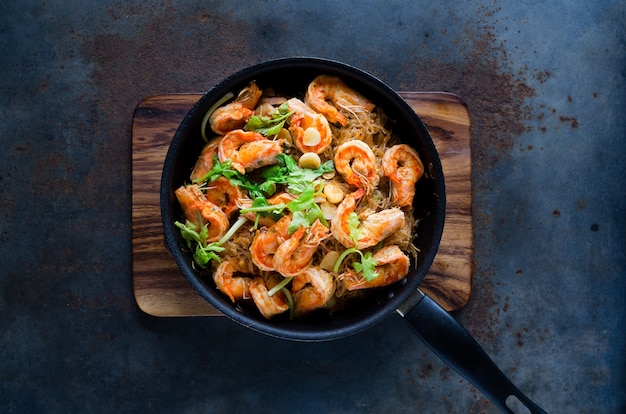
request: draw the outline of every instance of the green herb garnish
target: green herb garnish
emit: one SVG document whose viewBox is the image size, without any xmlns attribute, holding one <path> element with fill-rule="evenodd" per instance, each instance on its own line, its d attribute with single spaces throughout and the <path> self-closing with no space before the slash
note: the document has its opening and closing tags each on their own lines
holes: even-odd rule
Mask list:
<svg viewBox="0 0 626 414">
<path fill-rule="evenodd" d="M 368 281 L 371 281 L 380 275 L 374 270 L 378 263 L 370 251 L 365 253 L 366 254 L 355 248 L 350 248 L 342 252 L 334 266 L 333 271 L 337 273 L 344 259 L 350 254 L 355 253 L 360 256 L 360 262 L 356 261 L 352 262 L 352 267 L 357 273 L 361 273 L 364 278 Z"/>
<path fill-rule="evenodd" d="M 229 179 L 230 183 L 249 192 L 252 197 L 271 196 L 275 190 L 275 186 L 273 187 L 264 183 L 262 184 L 258 184 L 251 182 L 247 176 L 241 173 L 232 167 L 232 160 L 227 159 L 222 163 L 217 156 L 213 156 L 213 161 L 214 163 L 212 169 L 203 176 L 193 181 L 193 183 L 212 182 L 222 176 Z"/>
<path fill-rule="evenodd" d="M 356 252 L 360 257 L 360 262 L 356 261 L 352 262 L 352 267 L 356 272 L 361 274 L 368 282 L 373 280 L 380 275 L 374 270 L 378 263 L 371 252 L 364 253 L 355 247 L 344 250 L 336 262 L 333 270 L 337 273 L 344 259 L 349 255 Z M 349 236 L 356 246 L 360 235 L 360 231 L 359 227 L 360 223 L 358 216 L 355 212 L 351 212 L 348 218 Z"/>
<path fill-rule="evenodd" d="M 174 223 L 181 231 L 181 235 L 186 241 L 190 249 L 195 243 L 195 250 L 193 256 L 194 260 L 200 267 L 204 269 L 208 263 L 212 260 L 219 262 L 221 261 L 217 253 L 224 251 L 225 249 L 222 245 L 228 241 L 247 220 L 244 216 L 240 216 L 238 220 L 232 225 L 224 236 L 220 240 L 211 243 L 207 243 L 208 225 L 204 225 L 198 233 L 199 226 L 188 220 L 184 224 L 178 221 Z"/>
<path fill-rule="evenodd" d="M 285 184 L 290 191 L 296 193 L 302 193 L 307 187 L 311 186 L 314 181 L 325 173 L 334 171 L 334 164 L 331 159 L 322 164 L 319 168 L 315 169 L 300 168 L 294 158 L 286 154 L 282 153 L 277 155 L 277 164 L 262 171 L 261 176 L 267 180 L 277 184 Z"/>
<path fill-rule="evenodd" d="M 268 291 L 268 296 L 272 296 L 276 294 L 279 290 L 283 289 L 294 277 L 284 277 L 282 281 L 278 283 L 278 284 Z"/>
<path fill-rule="evenodd" d="M 283 127 L 288 118 L 296 112 L 294 111 L 289 111 L 289 107 L 287 102 L 285 102 L 276 109 L 271 118 L 253 115 L 244 126 L 244 130 L 257 132 L 265 136 L 272 136 L 277 134 Z"/>
<path fill-rule="evenodd" d="M 375 269 L 378 263 L 371 252 L 366 252 L 365 254 L 361 254 L 361 262 L 353 262 L 352 265 L 353 268 L 357 273 L 361 273 L 365 279 L 369 282 L 375 279 L 379 276 Z"/>
<path fill-rule="evenodd" d="M 260 214 L 281 214 L 286 207 L 293 215 L 291 222 L 288 228 L 288 233 L 291 234 L 296 231 L 299 227 L 303 226 L 307 227 L 311 226 L 316 219 L 326 226 L 328 225 L 319 206 L 315 201 L 315 196 L 314 189 L 311 185 L 296 199 L 288 203 L 281 203 L 273 205 L 269 204 L 265 198 L 261 197 L 254 199 L 252 207 L 241 209 L 240 212 L 243 213 L 254 212 Z"/>
<path fill-rule="evenodd" d="M 354 212 L 349 213 L 348 222 L 349 234 L 351 239 L 354 243 L 356 247 L 360 235 L 360 231 L 359 227 L 360 221 L 357 214 Z"/>
</svg>

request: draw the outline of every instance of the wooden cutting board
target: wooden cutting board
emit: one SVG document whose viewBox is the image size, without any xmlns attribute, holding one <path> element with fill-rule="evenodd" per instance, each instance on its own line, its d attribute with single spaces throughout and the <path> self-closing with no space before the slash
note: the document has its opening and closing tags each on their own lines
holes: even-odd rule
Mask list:
<svg viewBox="0 0 626 414">
<path fill-rule="evenodd" d="M 140 309 L 154 317 L 222 315 L 199 296 L 183 276 L 165 247 L 160 215 L 159 193 L 162 165 L 171 140 L 179 124 L 192 106 L 202 96 L 198 94 L 173 94 L 154 96 L 145 99 L 136 107 L 132 121 L 132 275 L 134 295 Z M 447 204 L 445 226 L 439 250 L 430 271 L 421 284 L 421 289 L 449 311 L 458 309 L 465 305 L 471 293 L 473 240 L 471 202 L 471 177 L 470 122 L 468 109 L 460 98 L 452 94 L 436 92 L 406 92 L 401 94 L 424 121 L 435 143 L 441 158 L 446 181 Z"/>
</svg>

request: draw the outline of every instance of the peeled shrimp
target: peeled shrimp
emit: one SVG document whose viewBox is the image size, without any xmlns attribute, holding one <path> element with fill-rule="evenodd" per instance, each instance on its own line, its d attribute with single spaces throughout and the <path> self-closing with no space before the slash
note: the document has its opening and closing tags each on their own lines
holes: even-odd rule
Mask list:
<svg viewBox="0 0 626 414">
<path fill-rule="evenodd" d="M 204 146 L 192 171 L 190 178 L 193 181 L 198 180 L 205 176 L 213 167 L 214 162 L 213 157 L 217 154 L 217 150 L 221 137 L 219 137 L 210 141 Z"/>
<path fill-rule="evenodd" d="M 243 196 L 241 189 L 237 186 L 231 183 L 229 179 L 223 176 L 208 184 L 207 190 L 205 194 L 207 200 L 215 204 L 222 209 L 228 218 L 230 218 L 234 212 L 239 209 L 237 201 Z"/>
<path fill-rule="evenodd" d="M 294 312 L 295 316 L 300 316 L 316 309 L 325 307 L 334 296 L 335 288 L 335 281 L 332 275 L 328 272 L 318 267 L 311 266 L 295 277 L 292 282 L 292 293 L 294 293 Z"/>
<path fill-rule="evenodd" d="M 392 196 L 395 204 L 401 207 L 410 206 L 412 204 L 415 193 L 415 183 L 422 177 L 424 170 L 424 166 L 417 152 L 411 147 L 405 144 L 401 144 L 390 147 L 385 153 L 382 160 L 383 174 L 390 178 Z"/>
<path fill-rule="evenodd" d="M 405 224 L 405 217 L 403 212 L 397 208 L 386 209 L 369 215 L 361 222 L 357 230 L 358 237 L 356 243 L 352 238 L 350 234 L 349 218 L 355 209 L 357 201 L 364 195 L 364 191 L 360 189 L 355 192 L 347 195 L 339 205 L 337 209 L 336 214 L 331 221 L 331 231 L 333 236 L 344 246 L 348 248 L 355 247 L 360 250 L 374 246 L 395 232 L 403 228 Z"/>
<path fill-rule="evenodd" d="M 363 188 L 369 195 L 379 182 L 379 175 L 377 169 L 375 156 L 371 148 L 365 143 L 359 140 L 352 140 L 343 143 L 336 148 L 334 158 L 334 163 L 336 171 L 340 173 L 348 183 L 359 188 Z"/>
<path fill-rule="evenodd" d="M 321 241 L 328 237 L 330 231 L 317 219 L 310 228 L 304 227 L 299 228 L 285 241 L 278 247 L 274 256 L 274 268 L 281 274 L 286 277 L 296 276 L 310 266 L 314 255 Z"/>
<path fill-rule="evenodd" d="M 232 167 L 243 174 L 254 169 L 277 163 L 277 155 L 282 152 L 282 141 L 269 140 L 259 133 L 252 131 L 245 131 L 238 129 L 228 133 L 223 137 L 218 146 L 218 157 L 222 163 L 229 158 L 232 162 Z"/>
<path fill-rule="evenodd" d="M 289 308 L 289 306 L 285 299 L 284 294 L 280 291 L 272 296 L 269 295 L 268 287 L 272 288 L 279 282 L 276 276 L 268 277 L 268 283 L 261 277 L 256 277 L 249 283 L 249 291 L 255 304 L 259 310 L 266 319 L 270 319 L 275 315 L 286 312 Z"/>
<path fill-rule="evenodd" d="M 375 105 L 358 93 L 347 86 L 340 78 L 327 75 L 320 75 L 309 84 L 305 99 L 306 104 L 315 110 L 321 113 L 331 122 L 345 126 L 347 122 L 346 117 L 338 109 L 342 109 L 348 112 L 356 113 L 361 112 L 370 113 L 373 109 Z M 332 102 L 331 105 L 328 101 Z"/>
<path fill-rule="evenodd" d="M 242 90 L 234 101 L 228 104 L 218 108 L 210 115 L 209 122 L 213 131 L 220 135 L 224 135 L 230 131 L 242 128 L 253 114 L 254 109 L 262 94 L 262 90 L 259 89 L 256 83 L 252 82 L 247 87 Z"/>
<path fill-rule="evenodd" d="M 183 210 L 186 219 L 190 221 L 200 228 L 208 223 L 208 231 L 207 242 L 211 242 L 219 240 L 227 231 L 230 225 L 229 220 L 227 216 L 222 209 L 207 199 L 197 185 L 180 186 L 175 192 L 177 198 Z"/>
<path fill-rule="evenodd" d="M 345 287 L 349 290 L 353 290 L 385 286 L 392 284 L 404 278 L 408 273 L 410 262 L 409 257 L 396 245 L 389 245 L 382 248 L 372 255 L 377 262 L 375 270 L 378 275 L 375 279 L 368 281 L 351 268 L 337 278 L 343 280 Z"/>
<path fill-rule="evenodd" d="M 260 269 L 266 271 L 271 271 L 275 270 L 274 260 L 274 256 L 278 248 L 289 236 L 287 229 L 291 221 L 290 216 L 284 216 L 268 229 L 263 227 L 255 236 L 250 246 L 250 255 L 253 263 Z"/>
<path fill-rule="evenodd" d="M 245 273 L 245 269 L 240 268 L 235 261 L 226 259 L 222 261 L 213 274 L 213 279 L 218 289 L 229 297 L 233 301 L 241 299 L 249 298 L 249 287 L 251 279 L 250 277 L 240 276 L 235 276 L 235 274 Z"/>
<path fill-rule="evenodd" d="M 289 129 L 291 131 L 296 147 L 304 153 L 311 152 L 320 154 L 326 150 L 330 145 L 332 141 L 332 132 L 326 118 L 309 107 L 297 98 L 292 98 L 288 100 L 288 104 L 290 111 L 295 111 L 291 118 Z"/>
</svg>

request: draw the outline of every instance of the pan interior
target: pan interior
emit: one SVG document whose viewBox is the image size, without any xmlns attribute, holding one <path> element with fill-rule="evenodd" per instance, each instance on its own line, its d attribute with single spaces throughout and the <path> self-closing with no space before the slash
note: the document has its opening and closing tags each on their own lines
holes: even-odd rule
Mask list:
<svg viewBox="0 0 626 414">
<path fill-rule="evenodd" d="M 356 68 L 337 62 L 312 58 L 291 58 L 266 62 L 245 69 L 227 78 L 202 97 L 183 120 L 172 141 L 165 160 L 161 185 L 161 211 L 166 244 L 174 259 L 184 275 L 201 296 L 222 313 L 234 320 L 257 331 L 281 338 L 306 341 L 317 341 L 338 338 L 364 330 L 391 314 L 417 287 L 427 272 L 437 251 L 443 227 L 445 204 L 445 195 L 443 174 L 436 149 L 425 127 L 417 115 L 400 96 L 378 79 Z M 413 209 L 415 215 L 420 221 L 417 235 L 414 242 L 420 253 L 416 263 L 412 260 L 411 270 L 408 276 L 400 282 L 390 286 L 373 290 L 365 299 L 331 315 L 321 313 L 308 318 L 289 321 L 283 318 L 265 319 L 255 310 L 242 305 L 234 304 L 217 290 L 210 278 L 193 269 L 191 256 L 183 251 L 184 242 L 173 223 L 183 216 L 173 191 L 187 180 L 204 143 L 200 133 L 200 127 L 203 116 L 214 103 L 228 92 L 237 93 L 254 79 L 261 88 L 271 87 L 278 93 L 302 98 L 310 81 L 320 74 L 340 76 L 352 88 L 358 91 L 384 110 L 388 117 L 394 121 L 393 130 L 403 141 L 417 149 L 428 173 L 418 181 Z"/>
</svg>

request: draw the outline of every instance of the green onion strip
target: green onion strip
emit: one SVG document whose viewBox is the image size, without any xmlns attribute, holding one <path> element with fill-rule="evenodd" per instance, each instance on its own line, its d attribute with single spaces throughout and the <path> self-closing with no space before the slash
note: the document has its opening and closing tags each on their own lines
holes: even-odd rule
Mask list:
<svg viewBox="0 0 626 414">
<path fill-rule="evenodd" d="M 221 98 L 214 104 L 211 106 L 204 116 L 201 125 L 201 134 L 204 141 L 208 143 L 208 139 L 206 135 L 206 127 L 210 117 L 215 110 L 227 101 L 233 98 L 234 96 L 233 92 L 229 92 Z"/>
<path fill-rule="evenodd" d="M 237 221 L 233 224 L 227 232 L 219 241 L 215 242 L 218 246 L 220 246 L 230 239 L 237 231 L 244 224 L 249 220 L 246 217 L 242 216 L 240 216 Z"/>
<path fill-rule="evenodd" d="M 340 256 L 338 258 L 334 266 L 333 271 L 336 273 L 338 273 L 340 266 L 343 261 L 349 254 L 356 253 L 362 254 L 358 249 L 354 248 L 350 248 L 345 250 L 344 250 Z"/>
<path fill-rule="evenodd" d="M 290 292 L 287 288 L 283 287 L 282 290 L 285 295 L 287 299 L 290 312 L 289 318 L 291 321 L 294 317 L 294 305 L 293 298 Z"/>
<path fill-rule="evenodd" d="M 294 277 L 285 277 L 284 279 L 271 289 L 267 292 L 270 297 L 274 295 L 280 290 L 284 288 L 293 278 Z"/>
</svg>

